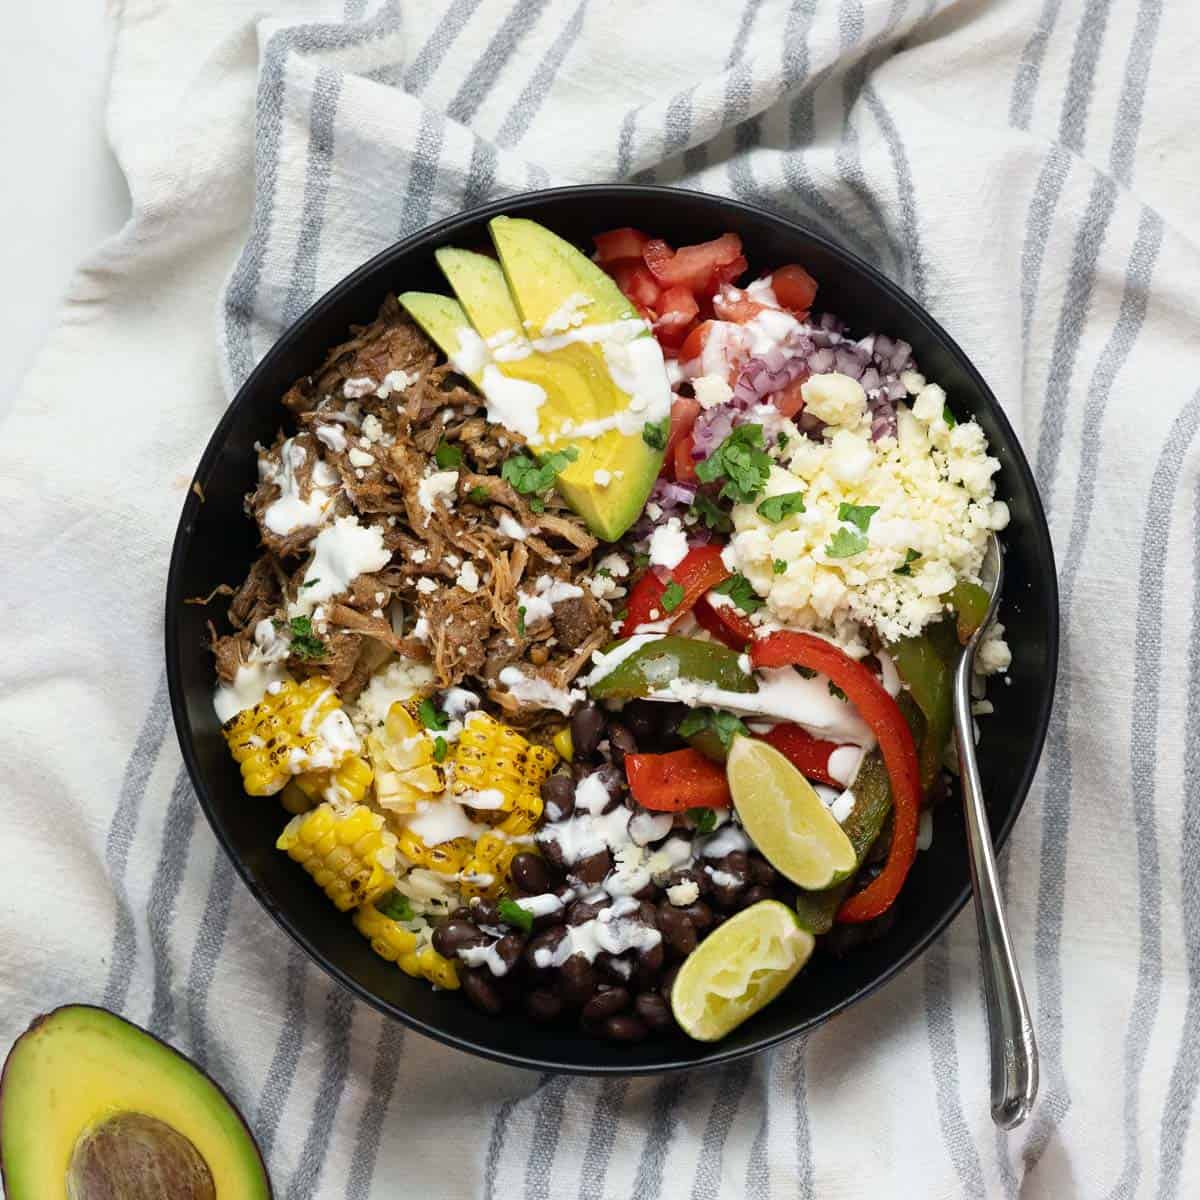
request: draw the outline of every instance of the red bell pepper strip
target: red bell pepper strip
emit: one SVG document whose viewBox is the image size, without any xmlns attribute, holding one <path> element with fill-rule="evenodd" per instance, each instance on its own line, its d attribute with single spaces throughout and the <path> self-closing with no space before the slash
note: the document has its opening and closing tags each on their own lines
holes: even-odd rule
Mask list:
<svg viewBox="0 0 1200 1200">
<path fill-rule="evenodd" d="M 710 602 L 705 595 L 696 604 L 693 611 L 699 624 L 727 645 L 741 652 L 755 636 L 755 628 L 749 621 L 735 606 L 727 604 L 717 605 Z"/>
<path fill-rule="evenodd" d="M 728 807 L 732 800 L 724 768 L 697 751 L 690 748 L 663 754 L 626 754 L 624 761 L 629 786 L 634 799 L 644 808 L 665 812 L 674 812 L 697 807 Z"/>
<path fill-rule="evenodd" d="M 866 888 L 848 898 L 838 910 L 839 922 L 856 923 L 873 919 L 887 910 L 895 900 L 915 859 L 921 791 L 918 760 L 912 734 L 896 702 L 867 668 L 849 657 L 836 646 L 811 634 L 780 632 L 754 642 L 750 650 L 751 662 L 757 668 L 801 666 L 823 673 L 842 690 L 877 737 L 893 790 L 894 826 L 891 848 L 883 870 Z"/>
<path fill-rule="evenodd" d="M 828 767 L 830 755 L 839 748 L 839 744 L 818 739 L 800 726 L 792 724 L 779 724 L 765 734 L 758 736 L 779 751 L 806 777 L 829 786 L 839 787 L 844 786 L 830 775 Z"/>
<path fill-rule="evenodd" d="M 668 618 L 674 624 L 691 609 L 706 592 L 729 577 L 730 573 L 721 558 L 722 546 L 711 544 L 692 548 L 681 562 L 670 572 L 667 581 L 662 580 L 653 570 L 647 570 L 634 585 L 629 598 L 626 617 L 621 632 L 621 637 L 631 637 L 639 625 Z M 668 612 L 663 609 L 662 598 L 669 582 L 677 583 L 683 590 L 683 596 L 679 603 Z"/>
</svg>

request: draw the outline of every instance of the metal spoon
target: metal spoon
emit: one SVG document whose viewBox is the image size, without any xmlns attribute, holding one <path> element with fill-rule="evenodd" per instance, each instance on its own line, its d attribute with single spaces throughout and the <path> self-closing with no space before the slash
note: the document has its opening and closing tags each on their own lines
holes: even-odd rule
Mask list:
<svg viewBox="0 0 1200 1200">
<path fill-rule="evenodd" d="M 999 539 L 991 534 L 980 577 L 991 598 L 986 617 L 962 651 L 954 675 L 953 697 L 955 725 L 972 880 L 975 897 L 989 1035 L 991 1078 L 991 1109 L 994 1122 L 1004 1129 L 1014 1128 L 1027 1118 L 1038 1090 L 1038 1053 L 1028 1005 L 1021 982 L 1003 907 L 992 841 L 975 750 L 970 688 L 976 650 L 997 609 L 1003 578 L 1003 560 Z"/>
</svg>

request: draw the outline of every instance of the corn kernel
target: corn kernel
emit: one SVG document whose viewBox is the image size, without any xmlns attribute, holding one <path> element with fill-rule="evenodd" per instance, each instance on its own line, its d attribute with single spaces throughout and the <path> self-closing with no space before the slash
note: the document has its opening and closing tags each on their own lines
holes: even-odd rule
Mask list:
<svg viewBox="0 0 1200 1200">
<path fill-rule="evenodd" d="M 569 762 L 573 761 L 573 740 L 569 726 L 563 726 L 552 738 L 553 747 L 560 757 Z"/>
<path fill-rule="evenodd" d="M 370 943 L 372 949 L 387 961 L 396 962 L 401 956 L 416 951 L 418 941 L 416 934 L 406 929 L 393 919 L 388 917 L 372 905 L 364 905 L 355 911 L 353 920 L 356 927 Z"/>
</svg>

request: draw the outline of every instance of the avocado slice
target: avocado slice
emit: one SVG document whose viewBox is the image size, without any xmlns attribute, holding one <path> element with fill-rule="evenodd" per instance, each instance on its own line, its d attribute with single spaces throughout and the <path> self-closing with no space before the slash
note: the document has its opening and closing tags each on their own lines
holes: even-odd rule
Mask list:
<svg viewBox="0 0 1200 1200">
<path fill-rule="evenodd" d="M 486 395 L 490 418 L 522 433 L 536 454 L 571 445 L 579 454 L 555 481 L 561 494 L 598 537 L 615 542 L 639 516 L 662 463 L 662 452 L 651 447 L 642 435 L 643 420 L 660 421 L 669 414 L 669 391 L 658 344 L 612 280 L 573 246 L 531 220 L 498 218 L 489 224 L 501 260 L 447 246 L 435 255 L 458 300 L 427 293 L 403 293 L 399 301 L 455 364 Z"/>
<path fill-rule="evenodd" d="M 168 1193 L 176 1200 L 270 1200 L 272 1190 L 261 1156 L 245 1122 L 227 1096 L 194 1063 L 146 1031 L 104 1009 L 72 1004 L 37 1018 L 13 1045 L 0 1078 L 0 1171 L 8 1200 L 87 1200 L 118 1195 L 131 1200 Z"/>
</svg>

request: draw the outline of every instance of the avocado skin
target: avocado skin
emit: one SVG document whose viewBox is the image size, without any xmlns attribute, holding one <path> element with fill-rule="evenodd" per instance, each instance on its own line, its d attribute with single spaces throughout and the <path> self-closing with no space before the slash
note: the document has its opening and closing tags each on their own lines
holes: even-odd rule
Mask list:
<svg viewBox="0 0 1200 1200">
<path fill-rule="evenodd" d="M 197 1105 L 212 1104 L 234 1131 L 227 1141 L 242 1158 L 233 1177 L 213 1171 L 220 1200 L 273 1200 L 274 1194 L 263 1158 L 247 1122 L 226 1092 L 192 1060 L 147 1030 L 99 1006 L 71 1003 L 35 1017 L 12 1045 L 0 1074 L 0 1181 L 8 1200 L 61 1200 L 67 1196 L 65 1174 L 60 1195 L 47 1193 L 40 1186 L 36 1194 L 24 1186 L 22 1164 L 14 1160 L 9 1139 L 33 1129 L 37 1138 L 61 1135 L 64 1129 L 47 1120 L 45 1112 L 16 1112 L 12 1099 L 22 1072 L 42 1066 L 36 1061 L 27 1067 L 22 1049 L 41 1037 L 70 1036 L 98 1040 L 87 1024 L 92 1021 L 109 1027 L 107 1032 L 117 1039 L 130 1038 L 132 1044 L 172 1065 L 196 1082 L 198 1092 Z M 57 1083 L 65 1083 L 77 1091 L 81 1083 L 73 1071 L 72 1076 L 51 1075 L 34 1091 L 43 1094 Z M 92 1121 L 79 1128 L 66 1130 L 72 1144 Z M 153 1104 L 137 1106 L 154 1116 Z M 187 1128 L 179 1130 L 193 1141 Z M 96 1115 L 111 1116 L 111 1109 Z M 215 1165 L 206 1159 L 211 1170 Z"/>
</svg>

